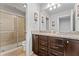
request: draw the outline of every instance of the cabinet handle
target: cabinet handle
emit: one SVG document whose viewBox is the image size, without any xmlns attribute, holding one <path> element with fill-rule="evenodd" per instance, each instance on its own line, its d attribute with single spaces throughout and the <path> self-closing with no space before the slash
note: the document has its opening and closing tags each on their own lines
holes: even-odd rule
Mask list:
<svg viewBox="0 0 79 59">
<path fill-rule="evenodd" d="M 69 43 L 69 41 L 66 42 Z"/>
<path fill-rule="evenodd" d="M 55 46 L 57 47 L 53 47 L 53 48 L 58 49 L 60 47 Z"/>
<path fill-rule="evenodd" d="M 35 37 L 38 38 L 38 36 Z"/>
<path fill-rule="evenodd" d="M 45 50 L 45 48 L 41 48 L 44 50 Z"/>
<path fill-rule="evenodd" d="M 45 43 L 41 43 L 44 45 L 45 45 Z"/>
</svg>

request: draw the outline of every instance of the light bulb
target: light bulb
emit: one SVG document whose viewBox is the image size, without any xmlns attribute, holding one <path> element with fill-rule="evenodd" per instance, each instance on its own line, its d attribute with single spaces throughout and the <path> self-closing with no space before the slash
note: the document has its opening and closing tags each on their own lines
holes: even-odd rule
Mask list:
<svg viewBox="0 0 79 59">
<path fill-rule="evenodd" d="M 56 6 L 53 6 L 53 9 L 56 9 Z"/>
<path fill-rule="evenodd" d="M 49 8 L 51 12 L 52 8 L 52 7 Z"/>
<path fill-rule="evenodd" d="M 26 5 L 24 4 L 25 9 L 26 7 Z"/>
<path fill-rule="evenodd" d="M 50 7 L 50 4 L 48 3 L 47 7 Z"/>
<path fill-rule="evenodd" d="M 62 4 L 57 4 L 57 7 L 60 7 L 61 5 Z"/>
<path fill-rule="evenodd" d="M 50 4 L 53 6 L 56 4 L 54 3 Z"/>
</svg>

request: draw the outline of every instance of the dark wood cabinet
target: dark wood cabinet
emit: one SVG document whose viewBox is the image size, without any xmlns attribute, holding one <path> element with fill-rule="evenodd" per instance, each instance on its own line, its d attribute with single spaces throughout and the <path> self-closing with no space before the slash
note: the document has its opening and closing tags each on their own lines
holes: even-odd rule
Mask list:
<svg viewBox="0 0 79 59">
<path fill-rule="evenodd" d="M 47 42 L 49 42 L 48 47 L 48 54 L 51 55 L 59 56 L 62 55 L 60 56 L 64 55 L 64 40 L 62 38 L 54 37 L 48 37 L 49 41 Z"/>
<path fill-rule="evenodd" d="M 38 42 L 39 44 L 38 43 L 39 47 L 39 55 L 42 56 L 44 55 L 45 56 L 49 55 L 48 54 L 48 41 L 47 36 L 44 36 L 40 35 L 39 38 Z"/>
<path fill-rule="evenodd" d="M 32 43 L 32 49 L 34 53 L 38 55 L 38 42 L 39 36 L 37 35 L 32 35 L 32 40 L 33 38 Z"/>
<path fill-rule="evenodd" d="M 68 56 L 79 56 L 79 40 L 76 40 L 72 39 L 74 40 L 70 39 L 69 40 L 65 40 L 65 55 Z"/>
<path fill-rule="evenodd" d="M 33 41 L 31 42 L 33 42 L 33 46 L 32 49 L 34 53 L 40 56 L 79 56 L 79 40 L 66 38 L 56 37 L 47 36 L 39 35 L 35 35 L 34 33 L 33 37 Z"/>
</svg>

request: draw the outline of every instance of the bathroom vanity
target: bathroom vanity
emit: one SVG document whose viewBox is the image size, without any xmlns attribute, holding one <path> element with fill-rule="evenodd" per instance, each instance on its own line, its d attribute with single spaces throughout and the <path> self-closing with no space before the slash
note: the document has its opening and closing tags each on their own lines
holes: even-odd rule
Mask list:
<svg viewBox="0 0 79 59">
<path fill-rule="evenodd" d="M 32 44 L 33 45 L 32 48 L 33 52 L 38 55 L 41 56 L 79 56 L 79 35 L 78 34 L 74 34 L 64 33 L 66 34 L 62 33 L 63 34 L 57 33 L 49 33 L 37 32 L 33 32 L 32 35 L 32 41 L 33 39 Z"/>
</svg>

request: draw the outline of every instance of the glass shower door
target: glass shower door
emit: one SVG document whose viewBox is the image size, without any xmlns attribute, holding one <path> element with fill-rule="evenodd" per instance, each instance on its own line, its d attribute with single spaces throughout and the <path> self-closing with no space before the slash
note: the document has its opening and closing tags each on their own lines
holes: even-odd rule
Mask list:
<svg viewBox="0 0 79 59">
<path fill-rule="evenodd" d="M 24 17 L 18 16 L 17 23 L 17 36 L 18 42 L 18 46 L 22 45 L 22 42 L 26 41 L 25 40 L 25 27 L 24 23 L 25 25 Z"/>
<path fill-rule="evenodd" d="M 23 43 L 25 40 L 25 24 L 24 17 L 18 16 L 13 15 L 5 12 L 1 12 L 0 10 L 0 55 L 3 55 L 4 52 L 9 51 L 13 51 L 11 50 L 16 49 L 20 47 L 22 49 L 18 49 L 21 51 L 18 52 L 18 50 L 14 53 L 8 54 L 4 54 L 7 55 L 15 55 L 19 54 L 19 52 L 21 52 L 24 48 L 25 44 Z M 25 55 L 25 54 L 24 53 L 24 55 Z"/>
<path fill-rule="evenodd" d="M 0 55 L 3 51 L 4 52 L 13 48 L 17 47 L 17 39 L 16 28 L 15 23 L 16 25 L 16 19 L 15 21 L 16 17 L 15 16 L 4 12 L 0 12 Z"/>
</svg>

